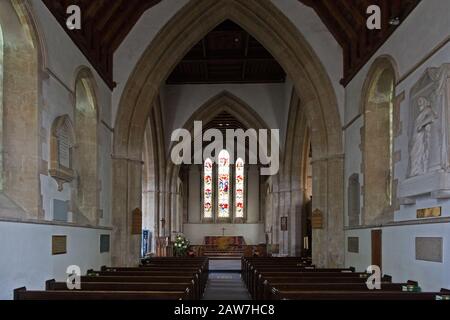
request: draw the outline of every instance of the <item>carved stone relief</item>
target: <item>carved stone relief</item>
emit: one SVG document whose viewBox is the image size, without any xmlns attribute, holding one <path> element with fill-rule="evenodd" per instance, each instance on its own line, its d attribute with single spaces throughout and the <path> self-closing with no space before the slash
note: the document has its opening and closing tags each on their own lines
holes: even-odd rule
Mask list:
<svg viewBox="0 0 450 320">
<path fill-rule="evenodd" d="M 449 134 L 449 126 L 450 122 L 449 113 L 450 81 L 450 64 L 445 64 L 438 68 L 429 68 L 413 87 L 410 93 L 409 140 L 409 162 L 407 178 L 400 187 L 401 204 L 415 204 L 414 198 L 420 195 L 429 194 L 435 198 L 450 198 Z"/>
</svg>

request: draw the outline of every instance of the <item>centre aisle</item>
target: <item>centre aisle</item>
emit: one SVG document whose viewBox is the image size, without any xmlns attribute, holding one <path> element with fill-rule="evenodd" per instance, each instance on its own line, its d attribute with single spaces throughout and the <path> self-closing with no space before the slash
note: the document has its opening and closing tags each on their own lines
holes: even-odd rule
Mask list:
<svg viewBox="0 0 450 320">
<path fill-rule="evenodd" d="M 210 272 L 209 278 L 203 298 L 203 300 L 251 300 L 249 293 L 241 279 L 240 273 L 230 272 Z"/>
<path fill-rule="evenodd" d="M 251 297 L 246 287 L 241 278 L 241 259 L 210 259 L 209 268 L 209 277 L 204 296 L 203 295 L 203 300 L 251 300 Z"/>
</svg>

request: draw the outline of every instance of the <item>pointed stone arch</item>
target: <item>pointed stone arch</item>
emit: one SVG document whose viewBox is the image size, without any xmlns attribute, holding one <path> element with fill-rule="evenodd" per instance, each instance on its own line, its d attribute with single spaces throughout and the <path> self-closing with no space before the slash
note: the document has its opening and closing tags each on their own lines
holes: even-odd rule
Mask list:
<svg viewBox="0 0 450 320">
<path fill-rule="evenodd" d="M 45 66 L 45 55 L 43 42 L 30 9 L 30 4 L 23 0 L 0 1 L 0 21 L 2 37 L 1 45 L 2 57 L 0 62 L 2 71 L 2 80 L 0 99 L 0 119 L 2 123 L 0 131 L 1 164 L 0 185 L 1 199 L 6 201 L 6 210 L 0 202 L 0 215 L 8 218 L 31 219 L 44 219 L 42 204 L 39 175 L 48 169 L 43 166 L 41 145 L 45 142 L 40 139 L 43 135 L 40 122 L 42 101 L 41 97 L 42 71 Z M 19 144 L 22 148 L 16 148 Z"/>
<path fill-rule="evenodd" d="M 282 66 L 292 80 L 306 113 L 309 123 L 315 123 L 311 133 L 315 142 L 314 149 L 320 181 L 319 189 L 321 196 L 317 198 L 315 206 L 328 214 L 332 222 L 343 219 L 342 204 L 344 199 L 327 199 L 327 193 L 343 187 L 342 173 L 329 179 L 327 172 L 343 173 L 342 144 L 342 130 L 336 96 L 329 78 L 320 61 L 308 43 L 292 23 L 268 0 L 202 0 L 188 3 L 167 23 L 148 47 L 135 68 L 128 81 L 120 101 L 115 127 L 113 165 L 113 218 L 115 230 L 113 236 L 113 264 L 134 264 L 137 260 L 139 239 L 128 234 L 125 215 L 129 216 L 131 212 L 140 202 L 141 173 L 142 169 L 141 158 L 144 133 L 147 119 L 162 84 L 189 49 L 218 24 L 228 19 L 240 25 L 266 47 Z M 343 246 L 337 240 L 336 252 L 319 261 L 318 265 L 343 265 Z M 332 239 L 328 239 L 328 234 L 323 234 L 320 249 L 326 249 Z"/>
<path fill-rule="evenodd" d="M 98 148 L 99 126 L 99 114 L 96 90 L 96 85 L 93 74 L 89 68 L 85 67 L 80 67 L 77 71 L 75 79 L 75 89 L 74 124 L 77 144 L 76 142 L 74 157 L 74 168 L 77 174 L 76 185 L 74 189 L 74 208 L 76 215 L 76 221 L 79 223 L 86 223 L 92 225 L 97 225 L 99 221 L 99 196 L 100 184 L 98 170 L 99 172 L 99 152 Z"/>
<path fill-rule="evenodd" d="M 270 129 L 262 117 L 248 104 L 243 100 L 228 91 L 225 90 L 211 98 L 200 106 L 183 125 L 183 128 L 191 132 L 192 136 L 194 138 L 194 121 L 202 121 L 204 125 L 223 112 L 226 112 L 241 122 L 244 127 L 257 130 L 264 129 Z M 171 173 L 169 189 L 172 194 L 176 194 L 176 189 L 179 177 L 180 167 L 169 162 L 168 167 Z M 165 209 L 173 213 L 173 208 L 169 207 Z M 169 149 L 168 155 L 170 154 L 173 146 L 173 143 Z M 176 217 L 177 220 L 180 217 Z"/>
<path fill-rule="evenodd" d="M 375 60 L 370 69 L 363 87 L 361 103 L 361 111 L 364 117 L 364 124 L 362 132 L 362 151 L 363 159 L 362 163 L 363 181 L 363 209 L 361 213 L 361 224 L 366 225 L 385 223 L 393 220 L 396 195 L 396 189 L 394 185 L 394 169 L 393 156 L 394 138 L 394 114 L 395 90 L 398 79 L 398 69 L 395 61 L 391 56 L 383 55 Z"/>
</svg>

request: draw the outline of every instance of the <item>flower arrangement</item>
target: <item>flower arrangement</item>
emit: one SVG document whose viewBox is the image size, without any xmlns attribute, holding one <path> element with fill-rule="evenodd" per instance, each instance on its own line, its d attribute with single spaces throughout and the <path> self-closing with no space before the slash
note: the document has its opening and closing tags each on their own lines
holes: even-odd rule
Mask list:
<svg viewBox="0 0 450 320">
<path fill-rule="evenodd" d="M 177 235 L 174 244 L 174 252 L 175 256 L 186 256 L 190 243 L 185 237 L 181 235 Z"/>
</svg>

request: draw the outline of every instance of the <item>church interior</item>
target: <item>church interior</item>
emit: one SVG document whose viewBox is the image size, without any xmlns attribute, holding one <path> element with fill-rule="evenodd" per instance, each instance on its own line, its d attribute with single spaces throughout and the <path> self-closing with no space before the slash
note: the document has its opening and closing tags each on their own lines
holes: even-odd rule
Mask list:
<svg viewBox="0 0 450 320">
<path fill-rule="evenodd" d="M 0 300 L 437 300 L 450 300 L 450 43 L 450 1 L 439 0 L 0 0 Z"/>
</svg>

